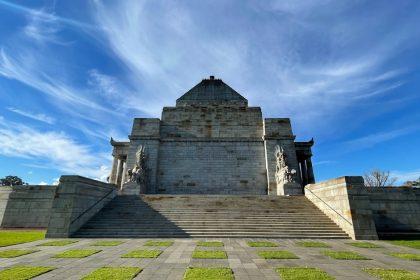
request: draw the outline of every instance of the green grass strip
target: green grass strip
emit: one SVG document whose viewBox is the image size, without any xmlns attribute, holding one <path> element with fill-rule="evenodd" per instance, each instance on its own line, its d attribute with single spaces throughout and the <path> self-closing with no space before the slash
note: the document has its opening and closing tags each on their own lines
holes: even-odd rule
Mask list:
<svg viewBox="0 0 420 280">
<path fill-rule="evenodd" d="M 321 270 L 317 268 L 293 267 L 286 267 L 284 268 L 277 268 L 276 270 L 277 272 L 280 276 L 282 280 L 334 280 L 335 278 L 329 275 L 324 271 Z"/>
<path fill-rule="evenodd" d="M 382 248 L 382 246 L 380 246 L 374 243 L 368 242 L 348 242 L 350 243 L 345 243 L 347 244 L 355 247 L 362 248 Z"/>
<path fill-rule="evenodd" d="M 79 241 L 71 240 L 55 240 L 57 241 L 52 241 L 43 243 L 36 246 L 64 246 L 76 243 Z"/>
<path fill-rule="evenodd" d="M 265 259 L 300 259 L 296 255 L 288 251 L 278 250 L 274 251 L 259 251 L 258 254 L 261 257 Z"/>
<path fill-rule="evenodd" d="M 52 267 L 46 267 L 26 266 L 16 266 L 0 271 L 0 279 L 5 280 L 28 280 L 53 270 L 56 268 Z"/>
<path fill-rule="evenodd" d="M 420 249 L 420 240 L 396 240 L 392 241 L 387 241 L 390 243 L 394 245 L 403 246 L 418 249 Z"/>
<path fill-rule="evenodd" d="M 90 245 L 91 246 L 116 246 L 120 245 L 124 243 L 123 241 L 99 241 Z"/>
<path fill-rule="evenodd" d="M 77 249 L 75 250 L 71 250 L 65 251 L 54 256 L 54 258 L 84 258 L 100 252 L 103 250 L 82 249 Z"/>
<path fill-rule="evenodd" d="M 192 258 L 199 259 L 227 259 L 227 255 L 225 251 L 217 250 L 195 250 L 193 253 Z"/>
<path fill-rule="evenodd" d="M 164 251 L 158 250 L 134 250 L 136 251 L 132 251 L 122 256 L 122 258 L 156 258 Z"/>
<path fill-rule="evenodd" d="M 359 254 L 355 252 L 349 251 L 339 251 L 325 250 L 327 251 L 323 251 L 323 254 L 331 258 L 339 260 L 368 260 L 370 259 L 366 257 Z"/>
<path fill-rule="evenodd" d="M 143 245 L 146 246 L 151 246 L 164 247 L 168 247 L 172 245 L 173 245 L 173 241 L 148 241 Z"/>
<path fill-rule="evenodd" d="M 295 243 L 299 246 L 306 247 L 323 248 L 330 248 L 331 246 L 324 242 L 308 241 L 300 241 Z"/>
<path fill-rule="evenodd" d="M 184 280 L 234 280 L 233 271 L 229 268 L 188 268 L 185 273 L 184 276 Z"/>
<path fill-rule="evenodd" d="M 420 261 L 420 254 L 404 253 L 392 253 L 388 254 L 390 255 L 397 258 L 409 260 L 416 261 Z"/>
<path fill-rule="evenodd" d="M 29 254 L 36 252 L 38 251 L 36 250 L 21 250 L 15 249 L 17 250 L 10 250 L 0 251 L 0 258 L 13 258 Z"/>
<path fill-rule="evenodd" d="M 224 243 L 219 241 L 199 241 L 198 243 L 197 241 L 197 246 L 206 247 L 223 247 L 224 245 Z"/>
<path fill-rule="evenodd" d="M 86 280 L 130 280 L 135 278 L 142 270 L 141 268 L 133 267 L 104 267 L 96 270 L 81 279 Z"/>
<path fill-rule="evenodd" d="M 5 230 L 0 230 L 0 247 L 2 247 L 31 242 L 44 239 L 45 237 L 45 231 L 36 230 L 30 231 Z"/>
<path fill-rule="evenodd" d="M 273 242 L 268 242 L 264 241 L 254 242 L 249 241 L 248 243 L 247 241 L 248 246 L 253 247 L 278 247 L 278 244 Z"/>
<path fill-rule="evenodd" d="M 362 269 L 372 276 L 374 276 L 382 280 L 420 280 L 420 274 L 413 272 L 405 270 L 393 269 L 370 268 L 369 268 Z"/>
</svg>

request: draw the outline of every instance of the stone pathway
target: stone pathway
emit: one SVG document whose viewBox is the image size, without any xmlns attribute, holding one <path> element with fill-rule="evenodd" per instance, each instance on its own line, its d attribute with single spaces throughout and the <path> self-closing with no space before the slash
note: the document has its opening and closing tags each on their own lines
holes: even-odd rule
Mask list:
<svg viewBox="0 0 420 280">
<path fill-rule="evenodd" d="M 79 242 L 64 246 L 48 247 L 35 245 L 44 243 L 48 240 L 44 240 L 0 248 L 0 250 L 19 249 L 36 249 L 41 251 L 32 254 L 10 259 L 0 258 L 0 270 L 14 265 L 51 266 L 58 268 L 52 271 L 33 279 L 79 279 L 96 269 L 105 266 L 131 266 L 143 268 L 143 271 L 134 279 L 168 279 L 173 280 L 182 279 L 187 267 L 230 267 L 233 271 L 236 279 L 280 279 L 275 271 L 277 267 L 299 266 L 318 267 L 337 279 L 374 279 L 360 269 L 365 268 L 388 268 L 403 269 L 420 273 L 420 267 L 419 262 L 399 259 L 386 255 L 391 252 L 403 252 L 420 254 L 420 250 L 394 245 L 380 241 L 373 242 L 384 247 L 373 249 L 357 248 L 347 244 L 350 240 L 315 240 L 324 242 L 332 246 L 329 250 L 343 250 L 357 252 L 364 256 L 371 258 L 373 260 L 334 260 L 320 253 L 326 248 L 309 248 L 296 245 L 297 240 L 287 239 L 216 239 L 224 243 L 224 247 L 198 247 L 203 250 L 226 250 L 229 259 L 192 259 L 191 255 L 196 248 L 197 239 L 169 239 L 175 243 L 168 247 L 149 247 L 143 246 L 145 242 L 152 239 L 120 239 L 126 243 L 120 245 L 107 247 L 89 246 L 100 240 L 94 239 L 71 239 Z M 56 254 L 71 249 L 102 249 L 100 253 L 81 259 L 65 259 L 51 258 Z M 264 260 L 256 254 L 260 250 L 287 250 L 297 255 L 300 259 L 278 260 Z M 164 252 L 156 259 L 137 259 L 121 258 L 122 255 L 137 249 L 160 249 Z M 278 243 L 280 247 L 264 248 L 249 247 L 246 241 L 270 241 Z"/>
</svg>

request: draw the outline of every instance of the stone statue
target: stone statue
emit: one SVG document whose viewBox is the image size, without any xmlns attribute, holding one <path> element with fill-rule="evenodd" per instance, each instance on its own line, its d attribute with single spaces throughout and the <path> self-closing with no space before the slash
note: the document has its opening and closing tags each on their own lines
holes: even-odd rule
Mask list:
<svg viewBox="0 0 420 280">
<path fill-rule="evenodd" d="M 147 159 L 146 148 L 144 145 L 139 145 L 139 146 L 136 153 L 136 160 L 134 168 L 127 171 L 128 175 L 128 181 L 130 182 L 134 182 L 141 186 L 141 187 L 145 187 L 145 186 L 147 182 L 147 168 L 146 163 Z"/>
<path fill-rule="evenodd" d="M 289 170 L 289 168 L 287 160 L 287 156 L 284 152 L 283 148 L 278 145 L 275 147 L 276 165 L 276 171 L 275 176 L 277 185 L 283 185 L 287 183 L 293 183 L 295 182 L 296 170 L 294 169 Z"/>
</svg>

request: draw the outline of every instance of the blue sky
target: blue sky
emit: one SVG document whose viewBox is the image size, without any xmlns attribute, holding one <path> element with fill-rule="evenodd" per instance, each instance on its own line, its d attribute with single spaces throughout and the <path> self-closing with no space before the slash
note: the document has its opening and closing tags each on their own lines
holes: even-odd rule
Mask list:
<svg viewBox="0 0 420 280">
<path fill-rule="evenodd" d="M 8 1 L 0 0 L 0 176 L 15 174 L 30 183 L 54 183 L 61 174 L 78 174 L 103 180 L 109 173 L 111 158 L 110 137 L 126 140 L 134 117 L 160 117 L 161 107 L 174 105 L 176 99 L 203 78 L 212 75 L 221 78 L 249 100 L 250 105 L 261 106 L 266 117 L 290 117 L 297 140 L 305 141 L 315 137 L 314 160 L 317 181 L 344 175 L 359 175 L 373 168 L 389 170 L 402 181 L 420 177 L 420 16 L 420 1 L 331 1 L 325 0 L 285 1 L 157 1 Z"/>
</svg>

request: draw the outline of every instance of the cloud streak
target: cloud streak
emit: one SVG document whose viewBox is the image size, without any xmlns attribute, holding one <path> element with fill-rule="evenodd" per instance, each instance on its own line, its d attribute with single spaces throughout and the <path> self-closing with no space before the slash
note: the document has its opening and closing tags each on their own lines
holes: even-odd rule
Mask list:
<svg viewBox="0 0 420 280">
<path fill-rule="evenodd" d="M 78 174 L 99 179 L 104 180 L 108 174 L 109 170 L 105 166 L 109 165 L 109 157 L 104 155 L 93 152 L 89 146 L 78 143 L 69 136 L 62 132 L 48 131 L 40 131 L 27 126 L 8 121 L 4 119 L 0 124 L 0 154 L 4 156 L 14 157 L 18 157 L 31 160 L 35 162 L 40 162 L 44 161 L 42 165 L 72 174 Z"/>
<path fill-rule="evenodd" d="M 53 124 L 55 123 L 55 119 L 44 114 L 39 114 L 33 113 L 26 111 L 21 110 L 16 108 L 10 107 L 6 109 L 22 116 L 26 117 L 39 121 L 49 124 Z"/>
</svg>

